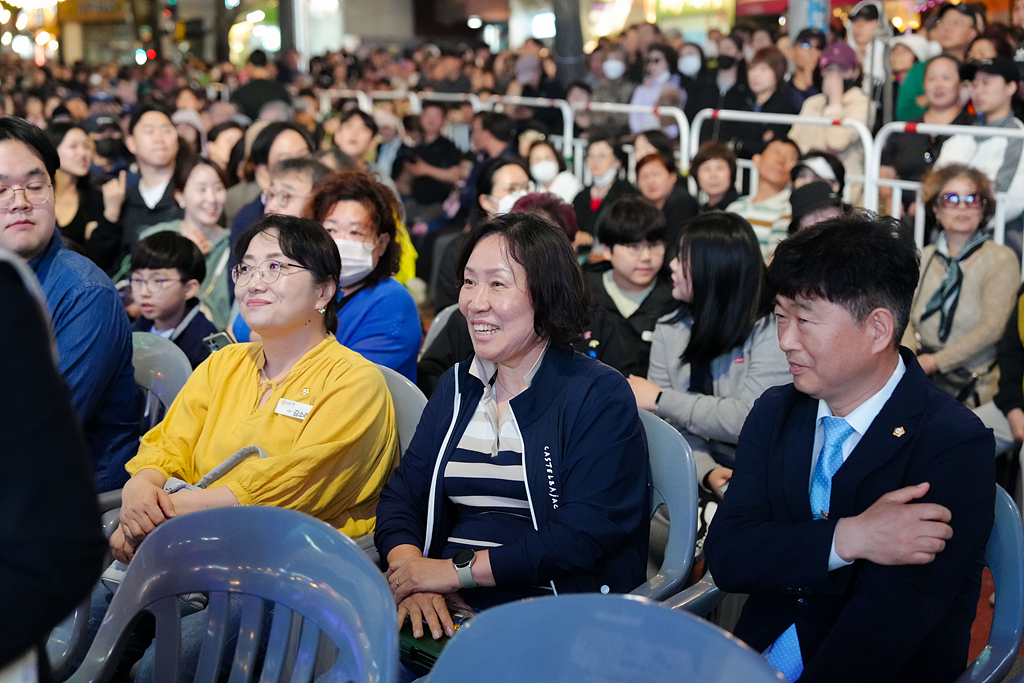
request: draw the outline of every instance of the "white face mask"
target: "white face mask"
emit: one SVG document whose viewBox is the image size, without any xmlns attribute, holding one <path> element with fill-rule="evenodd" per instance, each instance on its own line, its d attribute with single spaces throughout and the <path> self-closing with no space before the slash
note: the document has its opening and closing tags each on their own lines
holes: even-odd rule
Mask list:
<svg viewBox="0 0 1024 683">
<path fill-rule="evenodd" d="M 617 167 L 613 167 L 602 175 L 593 177 L 593 184 L 597 187 L 604 187 L 616 180 L 618 176 L 619 168 Z"/>
<path fill-rule="evenodd" d="M 499 200 L 498 201 L 498 206 L 495 215 L 504 215 L 510 213 L 515 203 L 521 198 L 528 194 L 526 190 L 520 190 L 518 192 L 506 195 Z"/>
<path fill-rule="evenodd" d="M 531 175 L 536 182 L 546 186 L 556 177 L 559 172 L 559 168 L 557 162 L 553 161 L 542 161 L 535 164 L 531 165 Z"/>
<path fill-rule="evenodd" d="M 652 83 L 657 85 L 661 85 L 666 83 L 671 77 L 671 73 L 667 70 L 657 76 L 652 78 Z"/>
<path fill-rule="evenodd" d="M 611 80 L 616 80 L 624 75 L 626 68 L 625 63 L 619 60 L 607 60 L 603 62 L 602 67 L 605 76 Z"/>
<path fill-rule="evenodd" d="M 704 54 L 707 59 L 712 59 L 718 57 L 718 44 L 714 42 L 708 41 L 703 47 Z"/>
<path fill-rule="evenodd" d="M 699 73 L 701 66 L 701 58 L 697 55 L 691 55 L 693 54 L 680 57 L 678 61 L 678 68 L 681 73 L 686 76 L 691 77 Z"/>
<path fill-rule="evenodd" d="M 340 287 L 346 287 L 358 283 L 368 275 L 374 268 L 373 252 L 375 244 L 367 243 L 339 238 L 333 239 L 338 249 L 341 260 L 341 266 Z"/>
</svg>

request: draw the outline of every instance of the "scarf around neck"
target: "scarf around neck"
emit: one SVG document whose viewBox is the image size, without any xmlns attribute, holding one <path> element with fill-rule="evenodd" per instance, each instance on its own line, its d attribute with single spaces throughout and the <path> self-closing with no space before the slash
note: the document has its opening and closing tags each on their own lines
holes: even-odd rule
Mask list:
<svg viewBox="0 0 1024 683">
<path fill-rule="evenodd" d="M 942 260 L 947 270 L 938 289 L 928 301 L 921 316 L 922 321 L 939 312 L 940 316 L 938 336 L 941 342 L 946 342 L 949 336 L 963 281 L 961 263 L 975 253 L 990 238 L 984 230 L 978 229 L 954 258 L 949 256 L 947 239 L 944 233 L 939 238 L 934 256 Z"/>
</svg>

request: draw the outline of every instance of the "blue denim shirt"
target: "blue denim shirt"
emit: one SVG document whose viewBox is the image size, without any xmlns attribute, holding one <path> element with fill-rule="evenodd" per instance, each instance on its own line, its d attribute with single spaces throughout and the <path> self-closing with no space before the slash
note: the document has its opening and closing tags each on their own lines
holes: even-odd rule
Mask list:
<svg viewBox="0 0 1024 683">
<path fill-rule="evenodd" d="M 136 452 L 139 440 L 138 399 L 132 363 L 132 341 L 130 324 L 118 294 L 110 279 L 88 259 L 66 249 L 59 232 L 55 231 L 50 243 L 41 255 L 29 262 L 41 284 L 51 316 L 58 352 L 59 369 L 68 385 L 93 459 L 97 489 L 101 492 L 121 488 L 129 477 L 124 465 Z"/>
</svg>

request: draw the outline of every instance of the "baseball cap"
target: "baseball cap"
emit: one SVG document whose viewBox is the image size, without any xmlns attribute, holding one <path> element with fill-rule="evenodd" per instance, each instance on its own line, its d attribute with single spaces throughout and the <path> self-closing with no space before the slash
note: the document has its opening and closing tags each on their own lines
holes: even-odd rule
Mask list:
<svg viewBox="0 0 1024 683">
<path fill-rule="evenodd" d="M 842 199 L 831 187 L 826 181 L 814 181 L 792 191 L 790 199 L 792 210 L 792 220 L 789 230 L 791 234 L 797 231 L 801 219 L 808 214 L 819 209 L 831 206 L 842 208 Z"/>
<path fill-rule="evenodd" d="M 978 72 L 1001 76 L 1007 83 L 1016 82 L 1022 78 L 1017 65 L 1013 60 L 1007 57 L 998 56 L 994 58 L 970 62 L 961 67 L 960 74 L 962 80 L 972 80 Z"/>
<path fill-rule="evenodd" d="M 837 41 L 826 47 L 822 52 L 819 62 L 819 65 L 822 69 L 831 64 L 835 64 L 846 70 L 854 68 L 859 64 L 857 56 L 853 49 L 846 43 L 841 41 Z"/>
<path fill-rule="evenodd" d="M 878 6 L 872 1 L 860 3 L 849 15 L 850 21 L 854 21 L 861 19 L 876 21 L 880 18 L 880 14 Z"/>
</svg>

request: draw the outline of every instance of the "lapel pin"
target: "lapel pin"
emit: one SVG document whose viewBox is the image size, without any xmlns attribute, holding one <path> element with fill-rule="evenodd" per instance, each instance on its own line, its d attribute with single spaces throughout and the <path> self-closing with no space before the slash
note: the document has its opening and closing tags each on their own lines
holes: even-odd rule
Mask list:
<svg viewBox="0 0 1024 683">
<path fill-rule="evenodd" d="M 304 396 L 309 394 L 309 389 L 307 388 L 303 388 L 300 394 Z"/>
<path fill-rule="evenodd" d="M 906 433 L 903 427 L 898 427 L 893 431 L 893 435 L 897 437 L 900 437 Z"/>
</svg>

